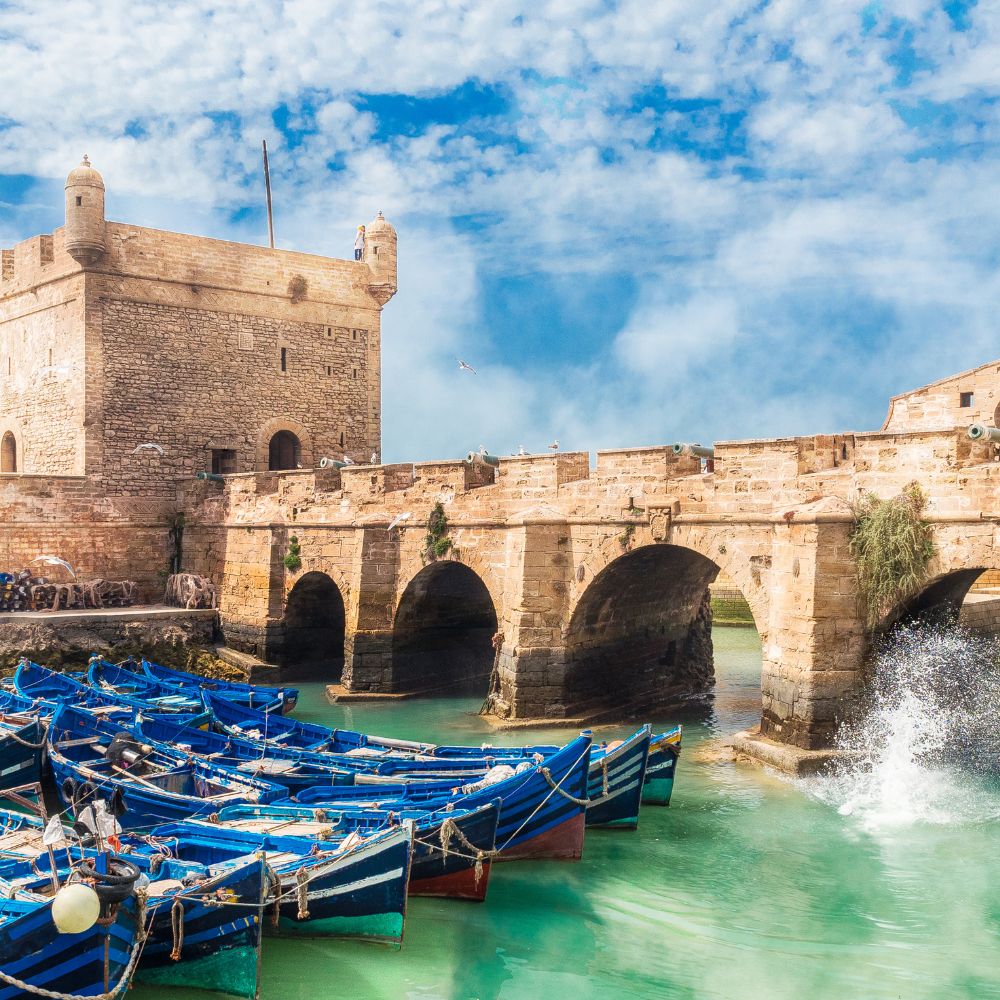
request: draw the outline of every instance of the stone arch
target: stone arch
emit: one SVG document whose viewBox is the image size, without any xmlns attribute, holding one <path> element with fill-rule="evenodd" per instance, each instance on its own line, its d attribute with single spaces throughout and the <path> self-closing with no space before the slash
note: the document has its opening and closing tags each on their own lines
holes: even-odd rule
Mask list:
<svg viewBox="0 0 1000 1000">
<path fill-rule="evenodd" d="M 446 559 L 430 563 L 413 576 L 399 597 L 393 618 L 391 686 L 393 691 L 438 691 L 442 693 L 485 693 L 494 660 L 493 637 L 497 631 L 499 618 L 493 596 L 482 577 L 462 561 Z"/>
<path fill-rule="evenodd" d="M 20 453 L 17 438 L 12 430 L 6 430 L 0 437 L 0 473 L 12 474 L 20 472 L 23 467 L 23 457 Z"/>
<path fill-rule="evenodd" d="M 600 709 L 642 708 L 709 692 L 715 683 L 711 609 L 708 588 L 720 572 L 720 564 L 696 548 L 678 543 L 646 543 L 625 549 L 616 537 L 617 552 L 578 590 L 563 634 L 564 660 L 562 703 L 568 715 L 587 714 Z M 756 622 L 762 621 L 759 600 L 756 609 L 746 595 Z M 732 579 L 737 583 L 744 574 L 737 569 Z"/>
<path fill-rule="evenodd" d="M 998 404 L 994 412 L 993 419 L 993 427 L 1000 427 L 1000 404 Z"/>
<path fill-rule="evenodd" d="M 947 623 L 957 621 L 964 603 L 977 580 L 986 572 L 1000 570 L 1000 556 L 997 544 L 1000 540 L 1000 532 L 987 522 L 973 527 L 963 525 L 954 527 L 937 525 L 934 530 L 935 554 L 929 565 L 926 579 L 919 591 L 883 619 L 877 630 L 883 633 L 898 623 L 921 618 Z"/>
<path fill-rule="evenodd" d="M 313 677 L 331 682 L 339 681 L 343 668 L 346 625 L 346 606 L 341 588 L 326 572 L 310 571 L 300 576 L 287 595 L 282 622 L 282 635 L 278 660 L 282 670 L 291 675 Z"/>
<path fill-rule="evenodd" d="M 689 528 L 674 530 L 669 543 L 653 537 L 649 526 L 637 525 L 628 549 L 623 548 L 620 533 L 611 534 L 594 546 L 576 566 L 575 581 L 570 597 L 568 617 L 572 617 L 577 604 L 594 578 L 622 556 L 645 547 L 670 544 L 692 550 L 716 565 L 716 573 L 722 572 L 734 582 L 749 604 L 758 633 L 765 639 L 769 616 L 767 583 L 771 565 L 771 539 L 768 534 L 758 538 L 734 538 L 732 534 L 715 528 L 709 531 L 697 531 Z"/>
<path fill-rule="evenodd" d="M 270 450 L 272 438 L 285 431 L 297 438 L 299 446 L 299 463 L 302 468 L 312 468 L 314 463 L 313 444 L 312 435 L 302 423 L 286 418 L 274 418 L 269 420 L 260 428 L 255 447 L 255 467 L 257 471 L 270 471 Z"/>
</svg>

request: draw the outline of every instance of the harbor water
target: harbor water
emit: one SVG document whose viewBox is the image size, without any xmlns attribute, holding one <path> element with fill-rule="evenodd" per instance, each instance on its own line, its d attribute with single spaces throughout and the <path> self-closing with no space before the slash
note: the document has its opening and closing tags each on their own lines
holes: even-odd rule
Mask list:
<svg viewBox="0 0 1000 1000">
<path fill-rule="evenodd" d="M 426 899 L 411 900 L 403 948 L 334 940 L 265 940 L 261 995 L 266 1000 L 465 1000 L 607 1000 L 613 998 L 832 1000 L 946 1000 L 1000 998 L 1000 792 L 991 774 L 948 767 L 904 698 L 880 724 L 879 766 L 836 778 L 795 782 L 731 760 L 719 750 L 721 738 L 758 720 L 760 697 L 761 646 L 753 629 L 715 629 L 718 682 L 713 703 L 655 719 L 660 729 L 683 721 L 686 735 L 671 807 L 644 807 L 637 832 L 588 831 L 583 861 L 514 863 L 494 866 L 485 904 Z M 296 717 L 385 735 L 477 744 L 566 741 L 575 731 L 563 728 L 495 734 L 477 717 L 478 699 L 411 700 L 389 705 L 329 706 L 318 683 L 305 686 Z M 136 987 L 130 995 L 138 1000 L 163 997 L 163 991 Z M 171 997 L 204 998 L 205 992 L 169 990 Z M 621 735 L 627 727 L 598 730 L 599 739 Z"/>
</svg>

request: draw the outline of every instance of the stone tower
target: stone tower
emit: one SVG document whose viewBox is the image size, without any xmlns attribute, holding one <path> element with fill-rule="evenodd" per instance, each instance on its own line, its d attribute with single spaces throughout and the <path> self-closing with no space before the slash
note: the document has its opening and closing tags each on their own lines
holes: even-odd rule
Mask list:
<svg viewBox="0 0 1000 1000">
<path fill-rule="evenodd" d="M 372 272 L 372 280 L 369 286 L 370 293 L 382 306 L 397 292 L 397 233 L 381 212 L 366 230 L 365 259 Z"/>
<path fill-rule="evenodd" d="M 84 267 L 97 263 L 106 251 L 105 199 L 105 187 L 101 174 L 92 167 L 85 154 L 81 164 L 69 173 L 65 186 L 65 247 L 67 252 Z"/>
</svg>

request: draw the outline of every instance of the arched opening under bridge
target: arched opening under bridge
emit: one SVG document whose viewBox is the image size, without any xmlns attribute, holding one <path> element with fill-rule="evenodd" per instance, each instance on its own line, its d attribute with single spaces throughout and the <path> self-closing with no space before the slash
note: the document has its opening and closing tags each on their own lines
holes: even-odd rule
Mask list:
<svg viewBox="0 0 1000 1000">
<path fill-rule="evenodd" d="M 563 702 L 568 715 L 583 715 L 606 710 L 623 716 L 709 694 L 715 685 L 715 653 L 710 586 L 721 571 L 716 563 L 695 550 L 675 545 L 655 544 L 622 554 L 595 576 L 578 601 L 566 630 Z M 735 697 L 753 723 L 760 713 L 760 644 L 757 636 L 742 628 L 739 634 L 726 635 L 721 642 L 727 661 L 727 698 Z M 737 672 L 730 676 L 728 659 L 733 658 Z"/>
<path fill-rule="evenodd" d="M 492 639 L 498 628 L 496 611 L 488 588 L 474 571 L 454 560 L 441 560 L 424 567 L 406 587 L 395 615 L 392 648 L 392 687 L 396 692 L 431 691 L 443 694 L 485 694 L 494 661 Z"/>
<path fill-rule="evenodd" d="M 894 627 L 918 622 L 946 627 L 952 625 L 960 624 L 974 630 L 1000 633 L 1000 571 L 985 565 L 951 570 L 932 579 L 915 595 L 884 621 L 880 629 L 883 635 L 891 632 Z"/>
<path fill-rule="evenodd" d="M 321 572 L 308 572 L 297 581 L 288 596 L 283 619 L 283 635 L 280 650 L 279 665 L 286 675 L 320 679 L 331 683 L 339 680 L 343 669 L 345 632 L 345 605 L 339 589 L 331 577 Z"/>
</svg>

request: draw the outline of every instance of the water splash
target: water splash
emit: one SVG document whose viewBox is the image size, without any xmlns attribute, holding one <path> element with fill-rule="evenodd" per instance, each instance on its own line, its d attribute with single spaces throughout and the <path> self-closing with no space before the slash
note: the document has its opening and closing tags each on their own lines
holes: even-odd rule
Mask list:
<svg viewBox="0 0 1000 1000">
<path fill-rule="evenodd" d="M 919 824 L 968 824 L 1000 819 L 1000 641 L 954 627 L 915 625 L 899 629 L 877 654 L 869 695 L 857 719 L 843 726 L 837 738 L 840 748 L 856 756 L 808 783 L 809 791 L 870 832 Z"/>
</svg>

